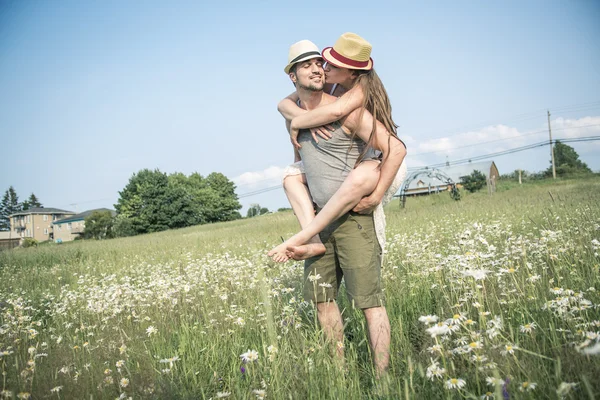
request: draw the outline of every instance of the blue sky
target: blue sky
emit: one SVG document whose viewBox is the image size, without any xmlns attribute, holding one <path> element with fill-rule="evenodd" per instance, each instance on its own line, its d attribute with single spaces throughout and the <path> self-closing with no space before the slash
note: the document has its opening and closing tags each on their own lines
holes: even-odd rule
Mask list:
<svg viewBox="0 0 600 400">
<path fill-rule="evenodd" d="M 33 191 L 45 206 L 81 211 L 92 208 L 112 207 L 132 174 L 146 167 L 166 172 L 201 173 L 221 172 L 237 183 L 239 195 L 278 185 L 284 167 L 292 160 L 292 149 L 275 104 L 293 89 L 283 70 L 290 44 L 308 38 L 322 48 L 333 44 L 339 35 L 352 30 L 372 42 L 374 64 L 389 94 L 400 135 L 408 143 L 408 166 L 413 167 L 495 152 L 545 140 L 549 108 L 555 138 L 600 135 L 600 4 L 596 1 L 461 1 L 308 3 L 264 1 L 179 2 L 121 1 L 84 2 L 76 1 L 41 2 L 0 0 L 0 133 L 3 145 L 0 191 L 13 185 L 23 200 Z M 493 159 L 502 174 L 520 168 L 535 172 L 548 167 L 549 151 L 547 147 Z M 241 199 L 244 209 L 252 202 L 274 209 L 288 205 L 281 188 Z M 572 144 L 592 169 L 600 170 L 600 141 Z"/>
</svg>

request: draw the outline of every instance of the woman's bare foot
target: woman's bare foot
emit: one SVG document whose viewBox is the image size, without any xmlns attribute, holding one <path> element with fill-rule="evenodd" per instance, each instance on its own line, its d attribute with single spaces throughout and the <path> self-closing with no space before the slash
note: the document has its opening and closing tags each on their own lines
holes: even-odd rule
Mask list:
<svg viewBox="0 0 600 400">
<path fill-rule="evenodd" d="M 281 263 L 285 262 L 289 260 L 289 258 L 286 253 L 287 247 L 287 243 L 283 243 L 277 246 L 267 253 L 268 256 L 272 258 L 272 260 L 276 262 Z"/>
<path fill-rule="evenodd" d="M 306 259 L 324 254 L 326 250 L 325 246 L 321 243 L 308 243 L 308 244 L 297 246 L 287 246 L 286 256 L 297 261 Z"/>
</svg>

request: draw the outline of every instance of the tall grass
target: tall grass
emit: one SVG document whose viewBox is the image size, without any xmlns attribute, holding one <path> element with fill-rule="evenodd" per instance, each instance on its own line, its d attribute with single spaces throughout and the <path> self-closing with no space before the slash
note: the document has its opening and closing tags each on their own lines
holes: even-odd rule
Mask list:
<svg viewBox="0 0 600 400">
<path fill-rule="evenodd" d="M 301 300 L 302 263 L 273 264 L 265 255 L 267 250 L 295 231 L 298 225 L 290 211 L 235 222 L 202 226 L 115 240 L 77 242 L 0 252 L 0 343 L 3 397 L 121 399 L 125 398 L 190 399 L 219 397 L 288 399 L 443 398 L 593 398 L 599 394 L 600 358 L 593 354 L 599 343 L 600 181 L 595 179 L 502 187 L 492 197 L 485 193 L 468 194 L 455 203 L 446 193 L 409 199 L 405 210 L 395 202 L 388 206 L 388 240 L 383 269 L 388 311 L 392 326 L 392 347 L 389 388 L 383 391 L 375 381 L 362 312 L 351 308 L 342 289 L 339 300 L 345 324 L 345 364 L 339 365 L 317 325 L 313 306 Z M 244 362 L 241 355 L 249 353 L 258 355 L 257 360 Z"/>
</svg>

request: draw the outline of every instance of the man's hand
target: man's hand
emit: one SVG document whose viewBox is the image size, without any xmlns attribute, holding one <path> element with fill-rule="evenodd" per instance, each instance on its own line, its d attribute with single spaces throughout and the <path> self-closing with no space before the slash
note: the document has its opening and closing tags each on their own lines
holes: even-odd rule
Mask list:
<svg viewBox="0 0 600 400">
<path fill-rule="evenodd" d="M 362 198 L 358 204 L 353 208 L 353 211 L 362 214 L 367 214 L 372 213 L 377 206 L 381 203 L 382 197 L 373 193 L 373 194 Z"/>
</svg>

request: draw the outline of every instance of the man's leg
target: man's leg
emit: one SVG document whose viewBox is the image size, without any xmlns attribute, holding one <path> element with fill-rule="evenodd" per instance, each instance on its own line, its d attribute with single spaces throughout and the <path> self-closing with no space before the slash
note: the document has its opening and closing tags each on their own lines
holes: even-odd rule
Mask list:
<svg viewBox="0 0 600 400">
<path fill-rule="evenodd" d="M 344 355 L 343 340 L 344 339 L 343 332 L 343 320 L 337 304 L 334 300 L 329 302 L 319 303 L 317 305 L 318 320 L 324 332 L 326 340 L 337 349 L 336 351 L 338 356 L 343 357 Z"/>
<path fill-rule="evenodd" d="M 389 353 L 391 333 L 390 332 L 390 324 L 386 309 L 382 306 L 378 307 L 368 308 L 363 310 L 367 323 L 369 334 L 369 341 L 372 353 L 377 378 L 380 378 L 387 370 L 389 363 Z"/>
</svg>

